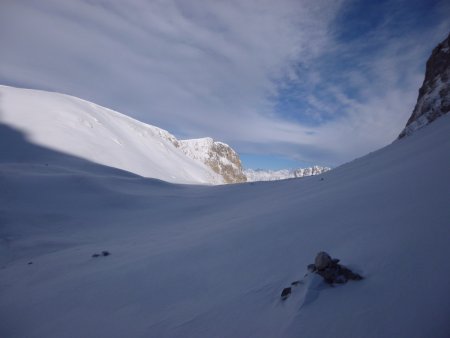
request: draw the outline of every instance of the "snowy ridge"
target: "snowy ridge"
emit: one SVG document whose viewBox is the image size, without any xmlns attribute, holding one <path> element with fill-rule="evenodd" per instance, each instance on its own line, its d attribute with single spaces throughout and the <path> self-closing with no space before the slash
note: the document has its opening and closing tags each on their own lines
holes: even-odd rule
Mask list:
<svg viewBox="0 0 450 338">
<path fill-rule="evenodd" d="M 1 109 L 0 122 L 25 132 L 30 139 L 40 145 L 101 164 L 125 170 L 146 177 L 150 177 L 176 183 L 192 183 L 215 184 L 223 183 L 223 179 L 202 163 L 189 158 L 178 148 L 179 144 L 177 139 L 167 131 L 141 122 L 119 113 L 87 101 L 66 95 L 41 91 L 0 86 L 0 99 Z"/>
<path fill-rule="evenodd" d="M 209 137 L 204 137 L 206 138 L 193 139 L 181 140 L 180 147 L 186 155 L 187 155 L 191 158 L 202 161 L 204 162 L 208 160 L 210 156 L 209 153 L 214 143 L 213 139 Z"/>
<path fill-rule="evenodd" d="M 315 167 L 290 171 L 286 170 L 276 171 L 244 171 L 238 154 L 227 144 L 216 141 L 209 137 L 197 139 L 180 140 L 164 129 L 143 123 L 125 115 L 87 101 L 63 94 L 4 86 L 0 86 L 1 111 L 0 122 L 25 132 L 30 139 L 37 144 L 101 164 L 128 171 L 142 176 L 155 178 L 174 183 L 191 183 L 216 184 L 271 180 L 314 175 L 324 172 L 326 168 Z"/>
<path fill-rule="evenodd" d="M 258 170 L 249 169 L 243 170 L 248 182 L 263 181 L 269 181 L 282 180 L 292 178 L 298 178 L 318 175 L 327 172 L 332 168 L 317 166 L 312 166 L 314 167 L 296 169 L 292 170 L 266 170 L 256 169 Z"/>
</svg>

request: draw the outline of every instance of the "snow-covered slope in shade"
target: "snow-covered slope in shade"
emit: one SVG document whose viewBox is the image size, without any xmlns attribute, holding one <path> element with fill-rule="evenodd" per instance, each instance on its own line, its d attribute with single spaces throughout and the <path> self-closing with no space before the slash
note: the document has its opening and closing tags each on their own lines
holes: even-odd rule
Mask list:
<svg viewBox="0 0 450 338">
<path fill-rule="evenodd" d="M 243 170 L 248 182 L 263 181 L 271 181 L 287 179 L 294 178 L 300 178 L 309 176 L 313 176 L 321 174 L 330 170 L 330 168 L 326 167 L 317 166 L 313 166 L 313 167 L 290 170 L 286 169 L 282 170 L 264 170 L 256 169 L 258 170 L 249 169 Z"/>
<path fill-rule="evenodd" d="M 212 138 L 206 137 L 206 138 L 182 140 L 179 141 L 180 147 L 187 156 L 193 159 L 203 162 L 214 171 L 223 177 L 226 183 L 239 183 L 246 182 L 246 176 L 244 175 L 242 165 L 238 154 L 227 144 L 213 140 Z"/>
<path fill-rule="evenodd" d="M 167 131 L 141 122 L 114 111 L 80 99 L 66 95 L 49 92 L 0 86 L 0 122 L 25 132 L 28 138 L 37 144 L 101 164 L 125 170 L 146 177 L 156 178 L 170 182 L 181 183 L 201 183 L 212 184 L 223 183 L 223 179 L 202 163 L 190 159 L 179 149 L 177 139 Z"/>
<path fill-rule="evenodd" d="M 105 167 L 83 171 L 39 163 L 0 163 L 0 337 L 60 338 L 71 337 L 162 337 L 366 337 L 446 338 L 450 336 L 450 244 L 450 155 L 450 114 L 409 136 L 378 151 L 321 175 L 298 180 L 215 186 L 175 185 L 131 175 Z M 316 278 L 304 277 L 307 267 L 319 250 L 326 250 L 366 278 L 362 281 L 329 287 Z M 14 147 L 29 152 L 52 152 L 28 143 L 17 131 L 2 126 L 0 139 L 6 135 Z M 280 302 L 281 290 L 297 279 L 303 280 L 286 302 Z M 111 252 L 109 256 L 91 257 L 104 250 Z"/>
</svg>

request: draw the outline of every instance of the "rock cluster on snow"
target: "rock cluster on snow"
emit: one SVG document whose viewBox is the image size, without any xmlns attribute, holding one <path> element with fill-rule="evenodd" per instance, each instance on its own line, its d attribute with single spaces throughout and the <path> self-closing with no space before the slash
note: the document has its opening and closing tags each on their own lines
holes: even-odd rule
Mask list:
<svg viewBox="0 0 450 338">
<path fill-rule="evenodd" d="M 450 112 L 450 33 L 449 36 L 435 48 L 427 62 L 425 78 L 421 88 L 420 88 L 417 102 L 412 114 L 408 121 L 404 130 L 399 134 L 399 139 L 409 135 L 415 131 L 432 122 L 437 118 Z"/>
<path fill-rule="evenodd" d="M 326 252 L 322 251 L 316 255 L 314 264 L 310 264 L 308 267 L 308 270 L 315 273 L 319 275 L 323 278 L 326 283 L 331 284 L 335 283 L 340 284 L 346 283 L 349 280 L 360 280 L 364 278 L 360 275 L 353 272 L 348 268 L 340 264 L 339 263 L 340 259 L 334 259 Z"/>
<path fill-rule="evenodd" d="M 328 253 L 321 251 L 316 255 L 314 263 L 308 265 L 308 271 L 314 275 L 311 275 L 307 273 L 303 279 L 292 282 L 290 286 L 282 289 L 281 296 L 281 300 L 286 300 L 292 293 L 295 288 L 300 285 L 309 284 L 305 281 L 310 281 L 312 276 L 320 276 L 325 283 L 330 285 L 335 284 L 344 284 L 351 280 L 363 280 L 362 276 L 352 271 L 348 268 L 338 263 L 340 260 L 335 258 L 333 259 Z"/>
<path fill-rule="evenodd" d="M 94 258 L 96 258 L 101 256 L 105 257 L 110 255 L 111 253 L 108 251 L 105 250 L 100 253 L 102 254 L 95 253 L 91 256 Z"/>
</svg>

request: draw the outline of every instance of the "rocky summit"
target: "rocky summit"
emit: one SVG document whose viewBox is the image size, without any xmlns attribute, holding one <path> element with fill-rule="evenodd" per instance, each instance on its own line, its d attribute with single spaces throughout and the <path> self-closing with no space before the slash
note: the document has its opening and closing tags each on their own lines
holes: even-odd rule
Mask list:
<svg viewBox="0 0 450 338">
<path fill-rule="evenodd" d="M 238 154 L 228 145 L 224 143 L 215 141 L 209 137 L 204 138 L 184 140 L 179 140 L 180 149 L 190 158 L 201 161 L 209 167 L 215 172 L 223 177 L 225 183 L 239 183 L 248 181 L 243 171 L 242 165 Z"/>
<path fill-rule="evenodd" d="M 424 81 L 419 91 L 418 99 L 412 114 L 402 132 L 400 133 L 399 138 L 402 138 L 411 134 L 416 130 L 432 122 L 437 118 L 450 112 L 450 33 L 449 36 L 436 47 L 434 49 L 426 64 L 426 71 Z"/>
</svg>

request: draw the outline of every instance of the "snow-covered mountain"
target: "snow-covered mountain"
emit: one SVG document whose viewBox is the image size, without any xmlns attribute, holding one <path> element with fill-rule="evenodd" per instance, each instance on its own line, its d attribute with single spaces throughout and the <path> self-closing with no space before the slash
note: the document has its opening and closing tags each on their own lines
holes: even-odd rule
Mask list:
<svg viewBox="0 0 450 338">
<path fill-rule="evenodd" d="M 292 178 L 298 178 L 317 175 L 321 174 L 330 170 L 330 168 L 326 167 L 317 166 L 313 166 L 313 167 L 290 170 L 285 169 L 283 170 L 268 170 L 256 169 L 258 170 L 249 169 L 243 170 L 248 182 L 263 181 L 271 181 L 287 179 Z"/>
<path fill-rule="evenodd" d="M 171 134 L 165 130 L 141 122 L 114 111 L 77 98 L 61 94 L 35 90 L 14 88 L 0 85 L 0 101 L 1 105 L 0 122 L 23 131 L 29 139 L 37 144 L 97 163 L 128 171 L 146 177 L 150 177 L 176 183 L 189 183 L 218 184 L 224 182 L 223 178 L 201 162 L 188 157 L 179 148 L 179 141 Z"/>
<path fill-rule="evenodd" d="M 2 104 L 0 122 L 25 132 L 28 138 L 37 144 L 97 163 L 128 171 L 146 177 L 157 178 L 168 182 L 179 183 L 221 184 L 226 183 L 240 183 L 248 181 L 270 180 L 312 175 L 325 171 L 320 167 L 307 168 L 294 171 L 265 172 L 248 170 L 244 173 L 239 156 L 229 145 L 216 141 L 209 137 L 200 139 L 180 140 L 166 130 L 146 124 L 119 113 L 84 100 L 63 94 L 27 89 L 22 89 L 5 86 L 0 86 L 0 97 Z M 46 162 L 53 162 L 50 158 Z"/>
<path fill-rule="evenodd" d="M 237 183 L 246 182 L 246 176 L 244 175 L 242 165 L 238 154 L 228 145 L 224 143 L 215 141 L 211 138 L 207 137 L 207 138 L 183 140 L 179 140 L 180 147 L 187 156 L 195 160 L 200 161 L 205 164 L 218 174 L 224 178 L 225 183 Z"/>
<path fill-rule="evenodd" d="M 426 71 L 424 81 L 419 91 L 418 100 L 411 116 L 407 122 L 406 126 L 399 136 L 399 138 L 412 134 L 415 131 L 432 122 L 439 117 L 450 112 L 450 33 L 449 36 L 434 49 L 426 65 Z"/>
</svg>

